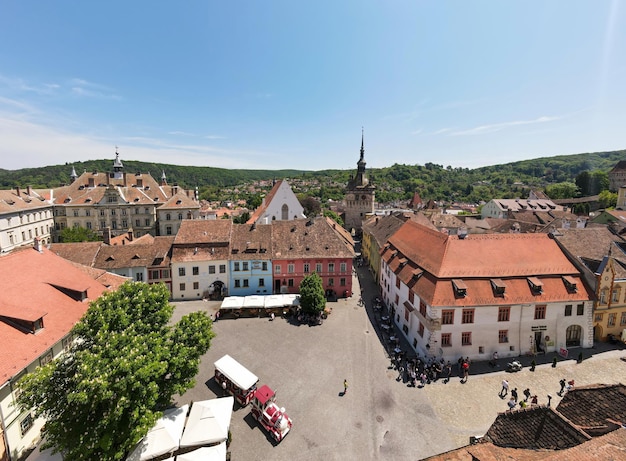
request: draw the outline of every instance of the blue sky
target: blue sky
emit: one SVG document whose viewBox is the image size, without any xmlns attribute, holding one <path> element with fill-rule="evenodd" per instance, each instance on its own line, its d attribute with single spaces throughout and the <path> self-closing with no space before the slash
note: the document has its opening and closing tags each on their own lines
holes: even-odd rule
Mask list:
<svg viewBox="0 0 626 461">
<path fill-rule="evenodd" d="M 351 1 L 129 1 L 85 2 L 57 0 L 48 2 L 0 0 L 0 168 L 15 169 L 114 157 L 117 145 L 122 159 L 229 168 L 353 169 L 358 159 L 363 126 L 365 134 L 365 157 L 368 167 L 432 163 L 470 168 L 544 156 L 626 149 L 626 6 L 617 0 Z"/>
</svg>

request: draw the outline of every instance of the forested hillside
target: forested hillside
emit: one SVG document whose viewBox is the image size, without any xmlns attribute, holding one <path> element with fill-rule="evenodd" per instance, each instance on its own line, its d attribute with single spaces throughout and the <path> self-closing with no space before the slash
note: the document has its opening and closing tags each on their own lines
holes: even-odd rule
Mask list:
<svg viewBox="0 0 626 461">
<path fill-rule="evenodd" d="M 476 202 L 497 197 L 506 198 L 525 197 L 531 188 L 543 189 L 554 185 L 553 190 L 571 191 L 573 195 L 583 193 L 599 193 L 590 186 L 586 187 L 583 182 L 594 175 L 604 177 L 618 161 L 626 159 L 626 150 L 609 152 L 577 154 L 541 158 L 472 169 L 434 164 L 416 165 L 395 164 L 387 168 L 368 169 L 369 178 L 377 187 L 377 201 L 383 203 L 409 199 L 416 190 L 424 200 Z M 201 198 L 220 199 L 238 199 L 235 186 L 242 186 L 256 181 L 287 178 L 298 184 L 296 192 L 320 198 L 324 201 L 330 198 L 341 199 L 343 187 L 355 170 L 328 170 L 312 171 L 290 170 L 239 170 L 148 163 L 124 160 L 125 171 L 149 173 L 158 180 L 164 170 L 170 184 L 176 183 L 188 189 L 199 187 Z M 0 169 L 0 188 L 7 189 L 17 186 L 39 188 L 55 187 L 68 182 L 73 165 L 79 175 L 84 171 L 95 171 L 108 172 L 112 166 L 112 159 L 9 171 Z M 244 197 L 250 193 L 241 192 Z"/>
</svg>

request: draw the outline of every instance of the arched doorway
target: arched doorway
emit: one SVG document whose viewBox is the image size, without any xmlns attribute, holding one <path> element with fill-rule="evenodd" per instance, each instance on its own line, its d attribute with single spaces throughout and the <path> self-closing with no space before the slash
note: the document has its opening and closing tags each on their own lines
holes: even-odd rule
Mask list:
<svg viewBox="0 0 626 461">
<path fill-rule="evenodd" d="M 578 325 L 572 325 L 567 328 L 566 333 L 566 347 L 576 347 L 581 346 L 582 334 L 582 327 Z"/>
<path fill-rule="evenodd" d="M 594 326 L 593 331 L 594 337 L 594 341 L 601 341 L 603 336 L 603 329 L 601 325 L 598 324 Z"/>
<path fill-rule="evenodd" d="M 226 294 L 226 290 L 223 282 L 222 282 L 218 280 L 209 285 L 209 298 L 213 300 L 218 300 L 223 298 Z"/>
</svg>

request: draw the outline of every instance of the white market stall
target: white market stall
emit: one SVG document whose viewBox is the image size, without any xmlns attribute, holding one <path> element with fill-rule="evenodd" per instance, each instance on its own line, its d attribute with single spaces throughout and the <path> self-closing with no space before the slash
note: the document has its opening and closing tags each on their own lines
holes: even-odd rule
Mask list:
<svg viewBox="0 0 626 461">
<path fill-rule="evenodd" d="M 189 408 L 189 405 L 185 405 L 179 408 L 169 409 L 164 411 L 162 416 L 155 425 L 138 444 L 126 459 L 128 461 L 147 461 L 162 455 L 169 453 L 173 453 L 178 450 L 186 419 Z"/>
<path fill-rule="evenodd" d="M 227 440 L 234 403 L 234 397 L 225 397 L 222 398 L 193 402 L 180 443 L 180 448 L 208 445 L 226 441 Z"/>
<path fill-rule="evenodd" d="M 218 445 L 213 446 L 209 447 L 203 447 L 193 451 L 183 454 L 177 456 L 175 461 L 225 461 L 226 457 L 226 442 L 223 442 Z"/>
</svg>

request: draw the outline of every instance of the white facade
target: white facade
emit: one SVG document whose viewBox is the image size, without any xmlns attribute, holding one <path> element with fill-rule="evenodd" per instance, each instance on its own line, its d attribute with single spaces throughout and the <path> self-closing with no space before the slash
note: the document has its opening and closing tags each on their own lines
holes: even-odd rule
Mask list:
<svg viewBox="0 0 626 461">
<path fill-rule="evenodd" d="M 441 358 L 455 362 L 461 356 L 476 360 L 487 360 L 496 351 L 500 357 L 513 357 L 543 351 L 550 352 L 569 351 L 574 347 L 593 347 L 593 301 L 541 302 L 527 304 L 435 307 L 424 304 L 416 294 L 411 302 L 409 298 L 409 289 L 389 268 L 382 260 L 381 285 L 384 300 L 393 312 L 393 320 L 419 355 Z M 568 341 L 568 328 L 570 336 L 579 327 L 580 339 L 577 346 L 572 345 L 573 341 Z M 508 309 L 508 320 L 499 320 L 501 306 Z M 472 311 L 472 323 L 463 323 L 465 311 Z M 453 311 L 453 322 L 448 324 L 443 311 Z M 545 318 L 535 318 L 536 312 L 540 313 L 545 305 Z M 449 341 L 442 341 L 442 335 L 449 335 Z"/>
<path fill-rule="evenodd" d="M 220 290 L 222 295 L 226 296 L 228 292 L 228 260 L 207 260 L 203 261 L 199 260 L 189 261 L 172 261 L 171 265 L 172 287 L 172 296 L 174 300 L 197 300 L 210 297 L 216 289 Z"/>
<path fill-rule="evenodd" d="M 262 211 L 260 215 L 254 221 L 262 224 L 269 224 L 275 220 L 307 219 L 303 208 L 296 196 L 293 192 L 287 181 L 283 180 L 277 182 L 274 189 L 270 193 L 261 206 Z"/>
<path fill-rule="evenodd" d="M 35 239 L 39 238 L 44 245 L 50 243 L 54 223 L 52 205 L 34 193 L 29 187 L 26 191 L 20 191 L 6 190 L 0 191 L 0 253 L 6 253 L 20 246 L 33 245 Z"/>
<path fill-rule="evenodd" d="M 507 218 L 509 212 L 534 211 L 539 211 L 548 212 L 553 210 L 566 211 L 568 208 L 554 204 L 551 200 L 543 199 L 492 199 L 481 208 L 481 218 Z"/>
<path fill-rule="evenodd" d="M 25 375 L 34 371 L 38 366 L 43 365 L 60 356 L 70 346 L 70 336 L 68 335 L 59 342 L 55 344 L 35 361 L 21 370 L 16 370 L 15 375 L 0 388 L 0 419 L 5 433 L 6 449 L 12 459 L 16 459 L 21 453 L 37 444 L 40 439 L 40 431 L 45 422 L 44 418 L 34 418 L 34 411 L 20 412 L 16 405 L 17 391 L 16 383 Z M 0 448 L 0 459 L 2 454 Z"/>
</svg>

